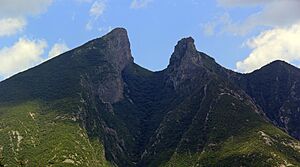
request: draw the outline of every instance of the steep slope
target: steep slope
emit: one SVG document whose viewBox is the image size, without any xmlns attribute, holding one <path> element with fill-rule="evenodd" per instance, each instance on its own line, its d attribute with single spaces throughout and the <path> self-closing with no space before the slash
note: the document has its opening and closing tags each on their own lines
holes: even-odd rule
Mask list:
<svg viewBox="0 0 300 167">
<path fill-rule="evenodd" d="M 69 114 L 63 114 L 65 106 L 68 109 L 73 106 L 66 101 L 64 103 L 60 103 L 60 110 L 56 107 L 50 109 L 49 106 L 37 101 L 29 101 L 23 103 L 17 104 L 1 105 L 0 110 L 0 162 L 0 166 L 110 166 L 106 160 L 104 154 L 104 148 L 101 142 L 97 139 L 93 139 L 88 137 L 85 129 L 84 129 L 78 125 L 75 120 L 76 118 Z"/>
<path fill-rule="evenodd" d="M 94 40 L 80 47 L 59 56 L 51 60 L 25 72 L 19 74 L 0 83 L 0 113 L 1 117 L 0 128 L 1 137 L 0 150 L 1 164 L 12 166 L 18 164 L 23 164 L 29 166 L 41 166 L 67 164 L 75 166 L 105 166 L 107 165 L 104 154 L 103 138 L 91 135 L 92 129 L 83 112 L 84 104 L 82 97 L 86 92 L 86 87 L 91 87 L 93 94 L 97 94 L 104 102 L 112 102 L 122 98 L 123 94 L 123 84 L 121 76 L 121 71 L 129 63 L 133 61 L 130 52 L 130 47 L 125 29 L 116 29 L 107 35 L 99 39 Z M 89 85 L 88 80 L 95 80 L 94 85 Z M 40 157 L 44 158 L 36 159 Z"/>
<path fill-rule="evenodd" d="M 118 166 L 122 167 L 167 166 L 285 166 L 293 165 L 300 166 L 300 143 L 273 125 L 265 118 L 264 113 L 248 95 L 238 86 L 232 83 L 227 76 L 236 76 L 235 80 L 239 80 L 239 74 L 231 73 L 216 63 L 212 58 L 205 54 L 197 51 L 192 38 L 185 38 L 179 41 L 171 57 L 169 66 L 164 70 L 157 72 L 152 72 L 135 64 L 131 55 L 130 46 L 126 29 L 118 28 L 101 38 L 94 40 L 27 71 L 21 73 L 0 83 L 0 165 L 12 166 Z"/>
<path fill-rule="evenodd" d="M 143 154 L 140 166 L 276 166 L 292 164 L 299 165 L 299 143 L 266 121 L 261 110 L 257 108 L 251 98 L 225 78 L 226 74 L 226 69 L 220 69 L 220 67 L 213 59 L 202 53 L 197 51 L 192 38 L 187 38 L 178 42 L 167 69 L 163 71 L 167 84 L 172 86 L 176 95 L 171 106 L 165 105 L 165 114 L 159 126 L 151 137 Z M 286 144 L 287 140 L 290 144 Z"/>
<path fill-rule="evenodd" d="M 297 68 L 285 62 L 281 61 L 275 61 L 252 73 L 248 74 L 239 74 L 234 77 L 234 82 L 247 92 L 263 110 L 268 118 L 277 126 L 286 130 L 289 134 L 298 139 L 300 139 L 300 69 Z"/>
</svg>

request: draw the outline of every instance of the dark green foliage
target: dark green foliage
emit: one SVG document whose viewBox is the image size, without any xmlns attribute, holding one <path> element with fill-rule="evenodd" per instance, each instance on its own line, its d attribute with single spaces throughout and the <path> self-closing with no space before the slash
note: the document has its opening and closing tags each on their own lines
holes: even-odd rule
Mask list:
<svg viewBox="0 0 300 167">
<path fill-rule="evenodd" d="M 274 123 L 278 126 L 286 130 L 289 134 L 298 139 L 300 139 L 300 99 L 299 101 L 300 93 L 300 70 L 282 61 L 276 61 L 252 73 L 248 74 L 241 75 L 237 74 L 232 77 L 233 81 L 247 92 L 263 110 L 268 118 Z"/>
</svg>

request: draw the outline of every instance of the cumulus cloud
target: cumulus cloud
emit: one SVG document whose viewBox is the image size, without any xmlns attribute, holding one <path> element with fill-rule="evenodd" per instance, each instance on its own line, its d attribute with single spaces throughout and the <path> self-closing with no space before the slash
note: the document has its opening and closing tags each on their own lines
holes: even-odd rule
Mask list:
<svg viewBox="0 0 300 167">
<path fill-rule="evenodd" d="M 259 36 L 255 37 L 247 42 L 247 46 L 253 49 L 251 53 L 245 60 L 237 62 L 236 66 L 238 71 L 245 72 L 250 72 L 263 66 L 275 60 L 284 60 L 291 63 L 295 62 L 300 60 L 300 23 L 298 23 L 286 28 L 277 28 L 269 30 L 262 32 Z"/>
<path fill-rule="evenodd" d="M 257 12 L 252 13 L 242 21 L 233 21 L 230 16 L 227 22 L 215 21 L 216 25 L 220 25 L 223 26 L 224 31 L 237 35 L 245 35 L 258 28 L 263 28 L 264 30 L 258 36 L 254 37 L 246 42 L 246 45 L 251 49 L 251 53 L 243 60 L 236 63 L 236 69 L 241 72 L 250 72 L 263 66 L 275 60 L 283 60 L 291 63 L 300 62 L 300 12 L 299 8 L 300 4 L 300 0 L 218 0 L 218 2 L 221 6 L 226 7 L 230 10 L 237 7 L 241 9 L 246 8 L 254 8 Z"/>
<path fill-rule="evenodd" d="M 300 22 L 300 9 L 299 11 L 300 1 L 298 0 L 218 0 L 219 4 L 223 6 L 230 7 L 246 7 L 257 6 L 262 9 L 257 12 L 252 14 L 246 18 L 244 22 L 232 23 L 224 25 L 224 29 L 228 31 L 237 35 L 244 35 L 248 33 L 254 29 L 260 26 L 272 28 L 277 27 L 291 26 L 296 22 Z"/>
<path fill-rule="evenodd" d="M 86 25 L 86 30 L 92 30 L 93 28 L 94 23 L 96 22 L 101 15 L 105 12 L 106 8 L 106 1 L 104 0 L 98 0 L 94 2 L 91 7 L 89 11 L 90 18 L 87 24 Z"/>
<path fill-rule="evenodd" d="M 48 59 L 50 59 L 63 53 L 69 50 L 69 47 L 64 43 L 57 43 L 55 44 L 54 44 L 52 48 L 50 50 L 48 55 Z"/>
<path fill-rule="evenodd" d="M 26 25 L 26 21 L 22 18 L 6 18 L 4 19 L 0 19 L 0 37 L 4 36 L 8 36 L 13 35 L 19 32 L 21 32 Z"/>
<path fill-rule="evenodd" d="M 45 11 L 50 4 L 51 4 L 52 0 L 1 0 L 0 3 L 0 37 L 3 36 L 10 36 L 22 31 L 26 25 L 26 17 L 32 15 L 40 14 L 40 13 Z"/>
<path fill-rule="evenodd" d="M 63 53 L 69 50 L 69 48 L 66 44 L 62 42 L 58 43 L 55 43 L 50 50 L 47 57 L 46 55 L 45 57 L 45 51 L 47 47 L 47 42 L 44 40 L 38 39 L 40 40 L 31 40 L 24 37 L 22 37 L 15 43 L 12 45 L 13 46 L 0 48 L 0 77 L 3 78 L 7 78 L 17 73 L 28 69 L 36 65 L 46 61 Z"/>
<path fill-rule="evenodd" d="M 0 49 L 0 75 L 5 78 L 6 78 L 21 71 L 25 70 L 42 61 L 42 56 L 47 45 L 46 41 L 42 40 L 31 40 L 24 38 L 20 38 L 13 46 Z"/>
<path fill-rule="evenodd" d="M 147 7 L 152 1 L 153 3 L 153 0 L 133 0 L 131 3 L 130 8 L 135 9 L 139 9 Z"/>
<path fill-rule="evenodd" d="M 19 72 L 27 69 L 51 58 L 67 50 L 68 48 L 66 44 L 62 43 L 55 44 L 50 51 L 48 57 L 45 53 L 45 49 L 47 48 L 47 42 L 44 40 L 32 40 L 24 37 L 20 37 L 15 43 L 10 46 L 5 47 L 1 45 L 0 52 L 0 78 L 6 78 Z M 53 0 L 0 0 L 0 37 L 13 35 L 21 31 L 25 28 L 27 23 L 26 20 L 27 17 L 40 14 L 46 11 L 51 4 Z"/>
</svg>

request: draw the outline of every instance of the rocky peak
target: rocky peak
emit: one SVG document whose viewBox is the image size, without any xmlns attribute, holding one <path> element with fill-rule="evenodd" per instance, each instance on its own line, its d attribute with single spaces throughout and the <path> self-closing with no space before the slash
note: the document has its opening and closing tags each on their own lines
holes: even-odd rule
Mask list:
<svg viewBox="0 0 300 167">
<path fill-rule="evenodd" d="M 263 68 L 283 68 L 290 67 L 292 66 L 288 63 L 284 61 L 280 60 L 276 60 L 262 67 Z"/>
<path fill-rule="evenodd" d="M 122 76 L 122 72 L 126 66 L 133 63 L 133 58 L 131 54 L 130 44 L 127 32 L 124 28 L 116 28 L 104 36 L 89 42 L 82 47 L 78 48 L 77 55 L 84 55 L 91 64 L 95 65 L 94 69 L 90 70 L 91 74 L 87 77 L 83 79 L 82 83 L 87 83 L 84 85 L 91 85 L 93 93 L 99 97 L 104 102 L 111 103 L 111 104 L 119 101 L 123 99 L 124 89 L 124 82 Z M 97 78 L 106 78 L 100 80 Z"/>
<path fill-rule="evenodd" d="M 181 85 L 187 81 L 193 81 L 199 76 L 200 76 L 207 72 L 204 66 L 205 62 L 205 58 L 201 53 L 197 51 L 194 43 L 194 39 L 190 37 L 187 38 L 184 38 L 179 41 L 175 47 L 173 54 L 172 54 L 170 59 L 170 63 L 166 71 L 167 73 L 168 79 L 169 77 L 168 82 L 172 84 L 175 89 L 175 90 L 180 89 Z"/>
<path fill-rule="evenodd" d="M 123 47 L 129 49 L 130 49 L 130 45 L 128 36 L 127 31 L 126 29 L 122 28 L 116 28 L 114 29 L 104 36 L 102 38 L 108 41 L 114 41 L 119 43 L 115 43 L 115 46 Z"/>
<path fill-rule="evenodd" d="M 87 43 L 85 48 L 87 48 L 88 53 L 86 54 L 93 54 L 91 55 L 98 54 L 96 55 L 101 54 L 106 61 L 111 63 L 114 67 L 120 71 L 122 71 L 128 64 L 133 63 L 133 58 L 131 52 L 130 44 L 128 36 L 126 29 L 122 28 L 116 28 L 104 36 L 100 38 L 94 40 Z"/>
<path fill-rule="evenodd" d="M 179 41 L 175 47 L 174 53 L 172 55 L 170 59 L 170 63 L 169 66 L 180 66 L 180 64 L 185 63 L 190 63 L 195 61 L 195 60 L 200 58 L 197 51 L 194 43 L 194 39 L 191 37 L 187 37 L 189 38 L 184 38 Z"/>
<path fill-rule="evenodd" d="M 274 68 L 281 69 L 279 68 L 286 69 L 289 71 L 294 70 L 298 71 L 298 68 L 290 64 L 289 63 L 282 60 L 277 60 L 272 62 L 268 65 L 265 65 L 270 67 L 268 68 Z"/>
<path fill-rule="evenodd" d="M 280 60 L 275 60 L 277 61 L 274 61 L 251 73 L 249 74 L 251 75 L 267 75 L 267 76 L 270 77 L 277 77 L 281 76 L 281 78 L 285 78 L 289 76 L 290 75 L 296 76 L 300 76 L 300 72 L 299 68 L 296 67 L 284 61 Z M 271 73 L 274 75 L 269 75 L 266 74 L 269 74 Z"/>
<path fill-rule="evenodd" d="M 130 44 L 128 36 L 126 29 L 122 28 L 116 28 L 102 38 L 107 42 L 108 51 L 109 49 L 111 53 L 109 54 L 111 59 L 113 60 L 120 69 L 124 69 L 124 67 L 128 64 L 133 62 L 133 58 L 131 52 Z"/>
<path fill-rule="evenodd" d="M 173 73 L 176 72 L 186 73 L 190 73 L 193 71 L 204 71 L 212 73 L 215 73 L 220 75 L 225 76 L 227 75 L 227 71 L 223 68 L 211 57 L 204 53 L 197 51 L 196 46 L 195 48 L 194 39 L 191 37 L 187 37 L 189 38 L 184 38 L 179 41 L 175 47 L 174 51 L 170 59 L 170 63 L 168 67 L 168 71 Z"/>
</svg>

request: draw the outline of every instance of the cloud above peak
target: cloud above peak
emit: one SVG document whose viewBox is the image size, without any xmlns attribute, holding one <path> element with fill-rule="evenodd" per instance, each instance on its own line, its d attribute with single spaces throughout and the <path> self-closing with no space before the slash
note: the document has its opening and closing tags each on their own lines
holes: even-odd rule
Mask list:
<svg viewBox="0 0 300 167">
<path fill-rule="evenodd" d="M 253 13 L 249 15 L 242 21 L 233 20 L 228 14 L 227 20 L 222 22 L 220 19 L 212 23 L 206 25 L 206 32 L 213 32 L 214 28 L 222 27 L 224 31 L 234 35 L 248 35 L 254 30 L 259 30 L 259 27 L 263 29 L 260 34 L 247 40 L 246 45 L 252 52 L 242 60 L 236 63 L 236 70 L 242 72 L 250 72 L 276 60 L 283 60 L 293 64 L 300 61 L 300 9 L 299 11 L 300 4 L 300 0 L 218 0 L 219 5 L 226 8 L 229 13 L 236 8 L 242 9 L 247 8 L 251 8 L 255 9 Z M 209 25 L 213 25 L 214 27 L 210 27 Z"/>
<path fill-rule="evenodd" d="M 295 23 L 300 21 L 300 9 L 299 11 L 300 1 L 298 0 L 218 0 L 219 6 L 226 7 L 230 10 L 238 7 L 239 9 L 248 8 L 254 8 L 257 12 L 252 13 L 241 22 L 235 22 L 227 13 L 223 15 L 227 15 L 227 20 L 218 19 L 206 24 L 204 27 L 205 32 L 207 27 L 212 28 L 208 25 L 216 25 L 213 27 L 223 27 L 223 32 L 231 33 L 235 35 L 240 35 L 244 36 L 251 32 L 257 28 L 274 28 L 290 26 Z"/>
<path fill-rule="evenodd" d="M 133 9 L 139 9 L 147 7 L 152 1 L 153 3 L 153 0 L 133 0 L 131 3 L 130 8 Z"/>
<path fill-rule="evenodd" d="M 300 23 L 291 26 L 286 28 L 277 28 L 265 31 L 256 37 L 253 38 L 247 42 L 247 46 L 253 50 L 248 56 L 248 57 L 243 60 L 236 63 L 236 67 L 238 71 L 243 72 L 250 72 L 263 66 L 273 61 L 278 60 L 284 60 L 290 63 L 300 62 Z"/>
<path fill-rule="evenodd" d="M 94 27 L 95 22 L 99 19 L 99 17 L 103 15 L 106 9 L 107 2 L 105 1 L 107 0 L 98 0 L 94 1 L 90 8 L 89 13 L 90 17 L 85 27 L 87 31 L 88 29 L 89 31 L 93 29 Z"/>
<path fill-rule="evenodd" d="M 89 11 L 89 13 L 91 17 L 95 17 L 95 19 L 97 19 L 104 13 L 106 6 L 106 5 L 105 1 L 101 1 L 97 0 L 99 1 L 95 1 L 92 5 Z"/>
<path fill-rule="evenodd" d="M 257 27 L 257 26 L 276 27 L 281 27 L 290 26 L 294 24 L 295 22 L 299 22 L 300 20 L 300 11 L 299 9 L 300 5 L 300 1 L 298 0 L 272 0 L 267 3 L 267 2 L 264 3 L 262 11 L 257 12 L 250 16 L 248 18 L 242 25 L 242 27 L 249 30 L 249 31 Z"/>
</svg>

